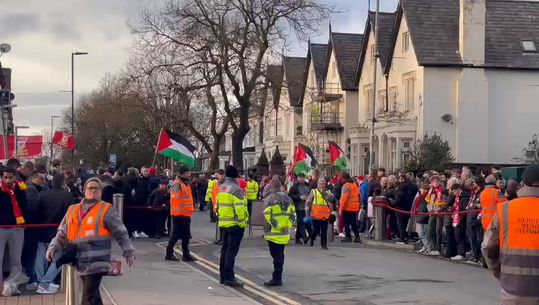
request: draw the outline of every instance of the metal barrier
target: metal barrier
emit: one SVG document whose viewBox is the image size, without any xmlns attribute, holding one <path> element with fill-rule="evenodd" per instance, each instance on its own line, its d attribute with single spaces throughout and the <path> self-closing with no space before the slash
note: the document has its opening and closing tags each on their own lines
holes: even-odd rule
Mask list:
<svg viewBox="0 0 539 305">
<path fill-rule="evenodd" d="M 385 240 L 386 222 L 386 216 L 385 209 L 383 206 L 375 205 L 374 208 L 374 218 L 375 222 L 374 226 L 375 234 L 375 240 L 380 241 Z M 372 201 L 376 202 L 376 197 L 374 197 Z"/>
<path fill-rule="evenodd" d="M 69 265 L 64 265 L 62 269 L 62 275 L 64 275 L 64 269 L 66 270 L 65 273 L 66 276 L 65 281 L 65 294 L 66 292 L 65 303 L 67 305 L 76 305 L 77 303 L 77 290 L 75 278 L 75 268 Z"/>
<path fill-rule="evenodd" d="M 123 223 L 124 219 L 124 195 L 120 193 L 115 193 L 117 194 L 113 194 L 113 204 L 114 208 L 118 211 L 119 215 L 120 218 Z"/>
</svg>

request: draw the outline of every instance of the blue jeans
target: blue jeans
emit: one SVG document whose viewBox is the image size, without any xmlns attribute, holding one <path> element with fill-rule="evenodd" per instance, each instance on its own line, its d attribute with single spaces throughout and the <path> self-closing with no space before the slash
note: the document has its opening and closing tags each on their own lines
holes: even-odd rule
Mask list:
<svg viewBox="0 0 539 305">
<path fill-rule="evenodd" d="M 56 267 L 56 261 L 61 257 L 60 253 L 55 253 L 54 257 L 53 262 L 49 264 L 46 260 L 46 252 L 49 244 L 47 243 L 39 242 L 37 252 L 36 254 L 35 267 L 38 285 L 47 288 L 51 282 L 52 283 L 57 276 L 60 270 Z"/>
<path fill-rule="evenodd" d="M 429 234 L 428 230 L 429 228 L 428 224 L 424 224 L 416 223 L 416 230 L 423 244 L 423 248 L 427 249 L 427 250 L 431 251 L 433 250 L 433 246 L 429 238 L 428 239 Z"/>
</svg>

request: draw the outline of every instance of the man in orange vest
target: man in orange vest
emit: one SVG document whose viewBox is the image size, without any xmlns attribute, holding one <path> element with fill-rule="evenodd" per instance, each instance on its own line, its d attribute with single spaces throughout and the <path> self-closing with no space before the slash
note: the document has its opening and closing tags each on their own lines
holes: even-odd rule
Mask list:
<svg viewBox="0 0 539 305">
<path fill-rule="evenodd" d="M 493 175 L 489 175 L 485 179 L 486 184 L 484 189 L 480 195 L 480 202 L 482 210 L 481 213 L 481 219 L 482 225 L 484 230 L 487 230 L 489 225 L 493 218 L 496 211 L 498 205 L 506 201 L 503 193 L 497 188 L 496 183 L 496 179 Z"/>
<path fill-rule="evenodd" d="M 170 192 L 170 212 L 172 224 L 172 230 L 166 251 L 165 260 L 174 261 L 179 261 L 174 255 L 174 247 L 177 241 L 180 239 L 182 240 L 182 250 L 183 254 L 182 261 L 192 262 L 197 260 L 190 255 L 189 246 L 189 241 L 191 237 L 191 217 L 194 211 L 193 199 L 192 192 L 189 181 L 190 173 L 187 167 L 183 166 L 179 170 L 177 178 L 174 182 Z"/>
<path fill-rule="evenodd" d="M 351 231 L 353 231 L 355 237 L 354 242 L 356 243 L 360 243 L 360 239 L 358 223 L 358 214 L 360 207 L 360 194 L 358 186 L 355 184 L 348 173 L 342 173 L 343 184 L 339 205 L 339 215 L 343 215 L 342 218 L 344 223 L 345 233 L 345 238 L 342 239 L 341 242 L 352 242 Z"/>
<path fill-rule="evenodd" d="M 498 206 L 492 221 L 486 233 L 482 246 L 482 251 L 487 264 L 496 279 L 500 281 L 502 291 L 501 300 L 504 305 L 516 305 L 539 304 L 539 221 L 539 165 L 530 165 L 524 171 L 522 177 L 525 186 L 517 192 L 518 198 L 503 203 Z"/>
</svg>

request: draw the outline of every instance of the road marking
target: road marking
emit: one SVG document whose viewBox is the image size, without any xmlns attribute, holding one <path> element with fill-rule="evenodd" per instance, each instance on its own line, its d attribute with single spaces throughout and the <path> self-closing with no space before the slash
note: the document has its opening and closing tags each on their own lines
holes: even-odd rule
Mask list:
<svg viewBox="0 0 539 305">
<path fill-rule="evenodd" d="M 109 300 L 112 304 L 113 305 L 119 305 L 113 297 L 109 291 L 104 284 L 101 284 L 101 288 L 102 288 L 105 294 Z"/>
<path fill-rule="evenodd" d="M 301 303 L 284 296 L 275 292 L 262 287 L 240 275 L 235 276 L 240 279 L 245 284 L 244 289 L 274 304 L 279 305 L 301 305 Z M 211 272 L 219 275 L 219 266 L 211 261 L 207 260 L 196 254 L 191 251 L 192 256 L 199 260 L 193 263 L 198 264 L 206 269 Z M 181 250 L 177 249 L 173 249 L 177 254 L 182 255 Z M 165 248 L 163 245 L 158 243 L 158 247 Z"/>
</svg>

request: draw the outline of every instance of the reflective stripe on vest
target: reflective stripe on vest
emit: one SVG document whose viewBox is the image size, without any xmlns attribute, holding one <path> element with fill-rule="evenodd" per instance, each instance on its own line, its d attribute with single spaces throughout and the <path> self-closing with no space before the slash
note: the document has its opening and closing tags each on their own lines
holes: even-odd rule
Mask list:
<svg viewBox="0 0 539 305">
<path fill-rule="evenodd" d="M 193 199 L 192 194 L 191 188 L 180 181 L 176 180 L 173 185 L 173 189 L 177 184 L 181 189 L 178 191 L 170 192 L 170 215 L 174 217 L 180 216 L 191 217 L 194 211 Z"/>
<path fill-rule="evenodd" d="M 539 297 L 539 288 L 538 290 L 539 275 L 539 198 L 527 197 L 522 197 L 500 204 L 497 209 L 499 226 L 501 273 L 500 279 L 502 288 L 509 293 L 514 295 L 528 297 Z"/>
<path fill-rule="evenodd" d="M 81 218 L 82 203 L 70 206 L 66 215 L 67 231 L 67 240 L 73 243 L 78 243 L 91 241 L 108 240 L 110 237 L 110 231 L 104 226 L 104 217 L 112 205 L 102 201 L 89 208 L 91 209 Z"/>
<path fill-rule="evenodd" d="M 484 190 L 480 195 L 480 202 L 482 207 L 481 218 L 482 225 L 485 231 L 487 230 L 493 218 L 496 211 L 498 205 L 502 202 L 506 200 L 498 189 L 493 188 L 489 188 Z"/>
<path fill-rule="evenodd" d="M 224 227 L 222 228 L 237 226 L 245 228 L 247 223 L 248 217 L 248 211 L 247 206 L 244 199 L 242 200 L 228 192 L 219 192 L 217 196 L 218 222 L 219 227 Z"/>
<path fill-rule="evenodd" d="M 313 219 L 322 220 L 326 220 L 330 217 L 331 211 L 322 194 L 318 189 L 314 189 L 313 191 L 314 193 L 312 205 L 310 211 L 311 216 Z"/>
<path fill-rule="evenodd" d="M 360 205 L 360 196 L 358 186 L 353 183 L 346 183 L 343 187 L 343 192 L 341 195 L 341 200 L 340 202 L 344 211 L 351 212 L 355 212 L 359 211 Z"/>
<path fill-rule="evenodd" d="M 294 205 L 290 204 L 284 212 L 279 204 L 274 204 L 267 207 L 264 211 L 264 216 L 267 222 L 271 227 L 270 231 L 264 233 L 264 239 L 278 244 L 286 244 L 290 241 L 290 230 L 294 224 L 296 217 Z M 288 234 L 282 230 L 285 228 L 289 230 Z"/>
<path fill-rule="evenodd" d="M 255 181 L 252 180 L 247 182 L 246 195 L 247 199 L 251 201 L 253 201 L 257 199 L 258 195 L 258 185 L 256 181 Z"/>
</svg>

